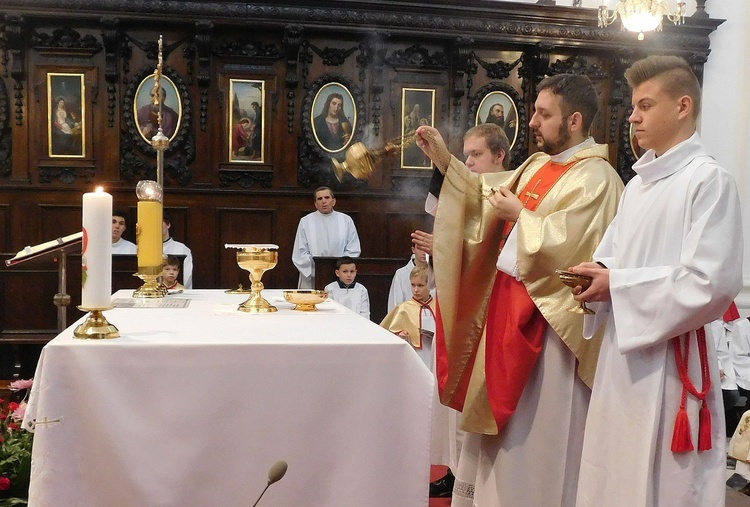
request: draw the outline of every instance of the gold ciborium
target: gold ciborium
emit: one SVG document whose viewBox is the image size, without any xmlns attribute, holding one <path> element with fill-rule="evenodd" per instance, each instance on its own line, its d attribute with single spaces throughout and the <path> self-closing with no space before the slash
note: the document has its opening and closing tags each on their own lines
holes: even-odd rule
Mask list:
<svg viewBox="0 0 750 507">
<path fill-rule="evenodd" d="M 324 302 L 328 297 L 328 292 L 324 290 L 304 289 L 298 290 L 285 290 L 283 293 L 285 300 L 296 305 L 294 310 L 303 311 L 316 311 L 317 309 L 315 305 Z"/>
<path fill-rule="evenodd" d="M 416 131 L 407 134 L 399 138 L 388 141 L 384 147 L 377 149 L 369 149 L 361 142 L 353 143 L 346 152 L 344 162 L 334 159 L 332 159 L 334 173 L 339 182 L 343 182 L 344 174 L 348 173 L 357 179 L 368 179 L 374 170 L 374 162 L 383 156 L 393 152 L 403 146 L 407 146 L 416 142 Z"/>
<path fill-rule="evenodd" d="M 261 281 L 262 276 L 265 271 L 272 269 L 277 265 L 278 259 L 278 246 L 270 244 L 226 244 L 225 248 L 237 248 L 237 262 L 240 267 L 249 272 L 249 276 L 251 281 L 251 293 L 248 299 L 239 306 L 238 310 L 251 313 L 263 313 L 276 312 L 277 308 L 273 306 L 266 300 L 262 297 L 261 293 L 264 287 Z"/>
<path fill-rule="evenodd" d="M 573 288 L 580 286 L 584 292 L 589 287 L 593 279 L 589 276 L 581 275 L 568 271 L 558 269 L 555 272 L 563 283 L 567 286 Z M 578 306 L 572 308 L 568 311 L 584 314 L 595 314 L 595 312 L 586 306 L 585 302 L 581 301 Z"/>
</svg>

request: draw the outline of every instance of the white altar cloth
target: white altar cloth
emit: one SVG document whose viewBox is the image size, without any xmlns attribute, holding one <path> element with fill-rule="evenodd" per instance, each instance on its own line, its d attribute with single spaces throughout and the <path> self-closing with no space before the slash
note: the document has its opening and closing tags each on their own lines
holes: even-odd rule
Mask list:
<svg viewBox="0 0 750 507">
<path fill-rule="evenodd" d="M 297 312 L 281 298 L 281 291 L 266 290 L 263 295 L 280 309 L 276 314 L 250 314 L 233 310 L 248 295 L 228 295 L 221 291 L 191 290 L 169 298 L 190 298 L 188 308 L 116 308 L 104 314 L 121 332 L 119 340 L 77 340 L 71 336 L 76 323 L 50 342 L 42 351 L 24 423 L 36 422 L 29 506 L 80 507 L 159 506 L 184 507 L 251 506 L 266 484 L 268 470 L 277 460 L 286 460 L 290 466 L 285 478 L 270 487 L 258 506 L 418 507 L 428 505 L 430 423 L 434 380 L 407 342 L 332 301 L 321 304 L 318 312 Z M 119 291 L 112 299 L 129 297 L 132 291 Z"/>
</svg>

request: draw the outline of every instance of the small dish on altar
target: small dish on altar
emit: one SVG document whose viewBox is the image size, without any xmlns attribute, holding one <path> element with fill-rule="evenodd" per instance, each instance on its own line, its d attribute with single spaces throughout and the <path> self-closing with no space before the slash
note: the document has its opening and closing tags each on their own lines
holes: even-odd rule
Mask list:
<svg viewBox="0 0 750 507">
<path fill-rule="evenodd" d="M 283 291 L 284 299 L 289 302 L 296 305 L 293 310 L 304 311 L 317 311 L 316 305 L 325 301 L 328 297 L 328 292 L 324 290 L 304 289 L 300 289 L 298 290 L 287 290 Z"/>
</svg>

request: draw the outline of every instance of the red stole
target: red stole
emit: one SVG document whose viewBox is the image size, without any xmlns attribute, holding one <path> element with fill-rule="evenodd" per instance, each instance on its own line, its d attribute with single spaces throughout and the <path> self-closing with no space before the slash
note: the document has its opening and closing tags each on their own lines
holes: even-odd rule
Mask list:
<svg viewBox="0 0 750 507">
<path fill-rule="evenodd" d="M 499 432 L 514 412 L 525 386 L 542 351 L 544 334 L 547 322 L 530 297 L 523 283 L 502 272 L 498 272 L 493 287 L 486 324 L 485 371 L 487 390 L 489 401 Z M 576 162 L 562 165 L 548 161 L 530 180 L 518 196 L 527 210 L 535 211 L 543 199 L 557 182 Z M 437 320 L 437 340 L 436 375 L 441 392 L 447 380 L 449 359 L 446 355 L 445 337 L 438 305 Z M 460 381 L 452 407 L 461 411 L 468 389 L 469 379 L 468 375 Z M 506 222 L 502 237 L 501 248 L 515 222 Z"/>
<path fill-rule="evenodd" d="M 426 301 L 420 301 L 413 297 L 411 299 L 419 305 L 418 329 L 419 331 L 419 345 L 414 348 L 421 349 L 422 347 L 423 335 L 422 314 L 423 310 L 427 310 L 433 315 L 433 319 L 435 319 L 435 323 L 437 328 L 437 319 L 435 318 L 435 314 L 429 304 L 432 302 L 432 296 L 430 295 Z"/>
</svg>

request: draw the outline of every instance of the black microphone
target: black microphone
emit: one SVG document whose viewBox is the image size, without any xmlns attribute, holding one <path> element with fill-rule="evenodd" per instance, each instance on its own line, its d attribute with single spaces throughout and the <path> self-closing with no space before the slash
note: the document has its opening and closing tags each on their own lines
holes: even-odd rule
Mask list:
<svg viewBox="0 0 750 507">
<path fill-rule="evenodd" d="M 268 481 L 266 486 L 256 501 L 253 505 L 253 507 L 257 506 L 260 500 L 270 485 L 282 479 L 287 471 L 288 465 L 286 461 L 282 460 L 277 462 L 269 469 L 268 476 Z"/>
</svg>

